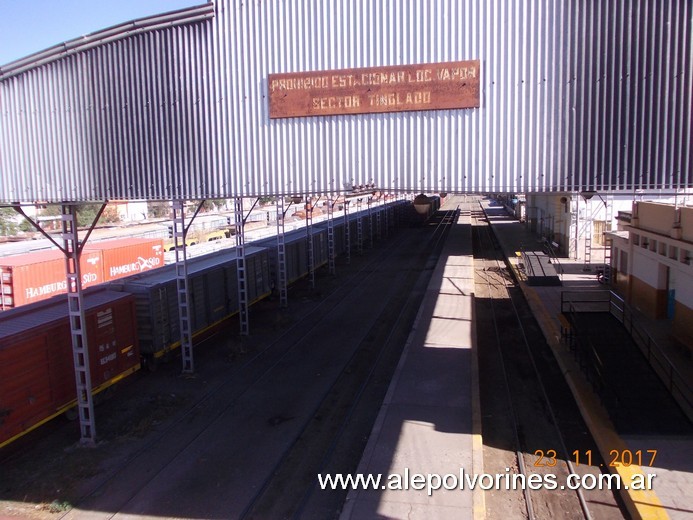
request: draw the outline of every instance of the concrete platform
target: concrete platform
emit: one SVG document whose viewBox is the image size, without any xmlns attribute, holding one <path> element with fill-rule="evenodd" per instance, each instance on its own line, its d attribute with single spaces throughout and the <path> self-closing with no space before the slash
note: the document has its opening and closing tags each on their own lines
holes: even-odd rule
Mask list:
<svg viewBox="0 0 693 520">
<path fill-rule="evenodd" d="M 474 347 L 473 299 L 474 283 L 470 211 L 466 205 L 452 230 L 434 272 L 409 339 L 357 470 L 357 474 L 382 475 L 381 489 L 350 490 L 341 515 L 342 519 L 380 518 L 437 519 L 483 517 L 483 494 L 466 489 L 438 490 L 417 489 L 413 474 L 460 477 L 460 472 L 471 474 L 482 472 L 482 453 L 477 376 Z M 388 478 L 393 484 L 400 476 L 403 489 L 388 489 Z"/>
<path fill-rule="evenodd" d="M 559 314 L 561 310 L 561 292 L 565 290 L 581 291 L 607 288 L 598 282 L 595 272 L 584 272 L 584 262 L 560 258 L 561 287 L 530 286 L 525 282 L 521 282 L 521 287 L 568 382 L 581 410 L 583 416 L 605 460 L 611 460 L 609 455 L 612 450 L 630 450 L 633 454 L 638 450 L 657 450 L 657 457 L 652 467 L 634 465 L 615 469 L 626 479 L 632 474 L 653 473 L 657 474 L 652 491 L 622 490 L 622 496 L 633 518 L 658 518 L 687 519 L 693 518 L 693 439 L 689 436 L 627 436 L 620 433 L 584 378 L 571 353 L 561 341 Z M 484 200 L 483 205 L 497 238 L 510 264 L 516 268 L 519 259 L 515 252 L 523 250 L 541 250 L 543 243 L 522 224 L 508 215 L 503 207 Z M 690 359 L 682 355 L 679 348 L 666 332 L 667 324 L 660 320 L 652 320 L 640 315 L 638 322 L 658 344 L 688 381 L 693 381 L 693 364 Z"/>
</svg>

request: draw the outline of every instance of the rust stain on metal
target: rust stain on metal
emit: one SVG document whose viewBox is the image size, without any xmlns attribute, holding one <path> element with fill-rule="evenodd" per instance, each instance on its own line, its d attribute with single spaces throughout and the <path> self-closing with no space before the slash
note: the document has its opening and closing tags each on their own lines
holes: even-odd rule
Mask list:
<svg viewBox="0 0 693 520">
<path fill-rule="evenodd" d="M 479 83 L 479 60 L 414 65 L 389 66 L 292 73 L 270 74 L 268 80 L 270 118 L 279 118 L 427 110 L 475 108 L 480 106 Z"/>
</svg>

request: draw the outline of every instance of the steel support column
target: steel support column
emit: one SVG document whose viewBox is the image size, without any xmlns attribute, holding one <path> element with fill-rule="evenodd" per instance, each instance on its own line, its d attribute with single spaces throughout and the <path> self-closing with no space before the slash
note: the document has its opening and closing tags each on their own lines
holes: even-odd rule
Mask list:
<svg viewBox="0 0 693 520">
<path fill-rule="evenodd" d="M 604 282 L 608 285 L 611 281 L 611 253 L 612 239 L 606 234 L 612 230 L 613 212 L 613 195 L 607 194 L 605 198 L 598 194 L 605 207 L 605 214 L 604 229 L 602 230 L 603 260 L 603 272 Z M 679 214 L 677 210 L 676 214 Z"/>
<path fill-rule="evenodd" d="M 334 275 L 336 271 L 335 264 L 335 247 L 334 224 L 333 216 L 334 212 L 334 205 L 335 201 L 332 197 L 328 197 L 327 201 L 328 217 L 328 266 L 329 274 Z"/>
<path fill-rule="evenodd" d="M 374 245 L 374 218 L 372 208 L 372 203 L 373 197 L 369 196 L 367 200 L 368 219 L 369 225 L 369 248 L 372 249 Z"/>
<path fill-rule="evenodd" d="M 79 415 L 81 435 L 80 441 L 84 444 L 94 445 L 96 441 L 96 434 L 88 342 L 87 326 L 83 299 L 80 264 L 81 246 L 79 242 L 76 205 L 63 205 L 61 214 L 63 249 L 65 257 L 68 303 L 76 386 L 77 407 Z"/>
<path fill-rule="evenodd" d="M 344 230 L 345 252 L 346 260 L 347 264 L 350 264 L 351 258 L 351 238 L 349 217 L 348 213 L 349 205 L 350 201 L 345 199 L 344 202 L 344 224 L 345 232 Z"/>
<path fill-rule="evenodd" d="M 245 247 L 244 226 L 245 222 L 242 197 L 234 197 L 234 203 L 235 225 L 235 237 L 237 257 L 238 299 L 239 297 L 239 312 L 240 334 L 246 337 L 249 333 L 248 306 L 247 280 L 246 265 Z"/>
<path fill-rule="evenodd" d="M 363 253 L 363 217 L 361 213 L 362 209 L 362 198 L 358 198 L 357 201 L 357 252 L 361 256 Z"/>
<path fill-rule="evenodd" d="M 179 320 L 182 366 L 182 372 L 189 374 L 194 373 L 194 366 L 192 336 L 190 321 L 189 294 L 187 267 L 187 254 L 186 245 L 187 229 L 185 225 L 185 200 L 172 200 L 172 237 L 174 242 L 176 282 Z"/>
<path fill-rule="evenodd" d="M 285 308 L 288 306 L 287 273 L 286 260 L 285 237 L 285 225 L 284 221 L 286 212 L 283 197 L 279 197 L 277 201 L 277 282 L 280 301 L 280 307 Z"/>
<path fill-rule="evenodd" d="M 306 219 L 307 261 L 310 287 L 315 289 L 315 264 L 314 253 L 313 230 L 313 208 L 310 197 L 306 197 L 305 212 Z"/>
</svg>

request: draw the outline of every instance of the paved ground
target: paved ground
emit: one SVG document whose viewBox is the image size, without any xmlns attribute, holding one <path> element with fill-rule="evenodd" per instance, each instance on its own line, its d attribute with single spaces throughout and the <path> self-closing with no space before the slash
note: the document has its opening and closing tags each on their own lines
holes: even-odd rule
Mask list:
<svg viewBox="0 0 693 520">
<path fill-rule="evenodd" d="M 461 469 L 471 476 L 482 471 L 478 408 L 478 386 L 472 375 L 474 334 L 472 311 L 474 284 L 470 213 L 463 204 L 461 217 L 451 231 L 433 275 L 402 357 L 356 473 L 382 476 L 399 475 L 406 480 L 414 473 L 459 476 Z M 341 519 L 386 518 L 427 518 L 446 519 L 472 518 L 474 511 L 483 511 L 482 497 L 468 490 L 436 490 L 429 495 L 427 489 L 408 489 L 381 489 L 355 490 L 349 493 L 342 514 Z"/>
</svg>

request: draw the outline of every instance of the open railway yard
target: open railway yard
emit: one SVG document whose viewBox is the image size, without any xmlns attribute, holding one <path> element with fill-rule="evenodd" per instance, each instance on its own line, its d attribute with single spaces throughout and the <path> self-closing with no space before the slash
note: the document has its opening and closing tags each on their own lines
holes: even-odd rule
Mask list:
<svg viewBox="0 0 693 520">
<path fill-rule="evenodd" d="M 444 213 L 440 213 L 436 224 L 404 229 L 359 256 L 352 254 L 351 264 L 337 263 L 338 277 L 318 276 L 316 291 L 299 281 L 290 291 L 289 308 L 280 310 L 276 301 L 264 301 L 251 308 L 251 336 L 242 338 L 230 329 L 196 348 L 196 375 L 181 377 L 178 358 L 151 374 L 142 371 L 121 384 L 96 410 L 99 442 L 95 449 L 76 446 L 76 425 L 56 420 L 3 449 L 0 495 L 4 507 L 0 514 L 39 518 L 120 518 L 129 517 L 230 518 L 331 517 L 337 515 L 346 493 L 315 494 L 317 472 L 354 472 L 414 317 L 446 228 Z"/>
<path fill-rule="evenodd" d="M 319 270 L 314 290 L 302 279 L 290 287 L 288 309 L 279 308 L 277 299 L 267 298 L 250 307 L 251 336 L 239 337 L 235 320 L 223 332 L 196 345 L 196 374 L 181 375 L 179 357 L 159 365 L 154 373 L 142 370 L 119 384 L 96 410 L 99 441 L 94 449 L 78 446 L 76 424 L 57 419 L 0 450 L 0 517 L 71 519 L 134 518 L 338 518 L 348 490 L 320 490 L 317 474 L 354 474 L 413 324 L 451 221 L 459 208 L 471 213 L 474 260 L 474 314 L 479 375 L 484 474 L 555 478 L 559 488 L 484 490 L 485 518 L 572 518 L 614 519 L 628 517 L 619 496 L 608 490 L 559 489 L 569 473 L 600 476 L 605 465 L 572 396 L 479 205 L 453 196 L 426 226 L 403 227 L 350 259 L 337 258 L 337 277 Z"/>
<path fill-rule="evenodd" d="M 482 417 L 484 472 L 492 474 L 512 474 L 556 476 L 559 487 L 570 473 L 599 475 L 604 465 L 559 368 L 519 288 L 504 261 L 503 255 L 482 211 L 478 208 L 472 213 L 475 260 L 475 303 Z M 544 486 L 535 490 L 507 489 L 486 491 L 487 518 L 526 518 L 615 519 L 624 517 L 624 509 L 618 497 L 608 490 L 560 490 Z M 584 464 L 588 452 L 591 456 L 591 464 Z"/>
</svg>

